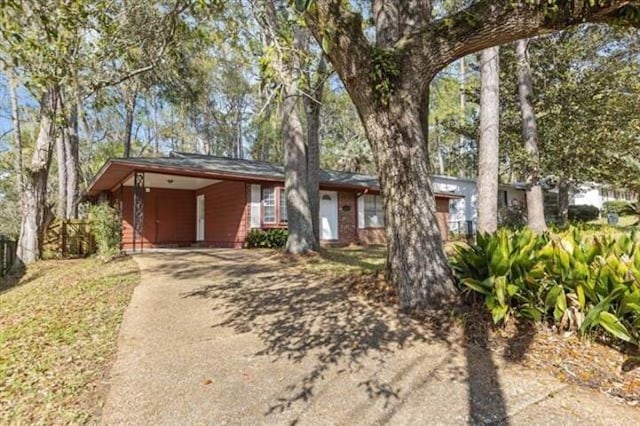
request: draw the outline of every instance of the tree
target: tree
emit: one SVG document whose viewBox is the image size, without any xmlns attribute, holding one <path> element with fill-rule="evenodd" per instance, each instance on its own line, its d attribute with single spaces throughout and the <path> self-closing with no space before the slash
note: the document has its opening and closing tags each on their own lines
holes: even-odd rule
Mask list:
<svg viewBox="0 0 640 426">
<path fill-rule="evenodd" d="M 73 89 L 82 87 L 82 93 L 86 96 L 153 69 L 170 49 L 177 27 L 187 27 L 181 14 L 193 10 L 200 3 L 180 0 L 167 7 L 155 7 L 152 1 L 121 4 L 109 1 L 58 1 L 44 2 L 25 0 L 4 4 L 0 11 L 0 54 L 6 62 L 19 69 L 23 84 L 39 102 L 40 115 L 33 155 L 29 164 L 25 165 L 24 189 L 22 193 L 22 221 L 17 253 L 19 260 L 27 264 L 40 258 L 44 231 L 49 170 L 55 138 L 59 131 L 58 123 L 63 122 L 67 129 L 67 142 L 73 143 L 74 112 L 77 93 Z M 148 12 L 145 26 L 127 26 L 125 17 L 135 8 L 142 8 Z M 127 67 L 126 55 L 135 51 L 146 57 L 145 65 L 132 69 Z M 77 183 L 71 183 L 72 189 L 72 208 L 76 202 Z M 73 159 L 77 148 L 72 146 L 66 159 Z M 76 174 L 77 166 L 71 166 Z"/>
<path fill-rule="evenodd" d="M 477 232 L 490 233 L 497 231 L 498 215 L 499 154 L 499 126 L 500 104 L 499 88 L 500 84 L 499 63 L 499 47 L 492 47 L 482 51 L 480 55 L 481 90 L 480 97 L 480 127 L 477 190 L 478 195 L 477 204 Z"/>
<path fill-rule="evenodd" d="M 637 114 L 640 104 L 636 94 L 640 87 L 640 65 L 636 59 L 640 48 L 640 38 L 636 32 L 591 25 L 585 25 L 556 35 L 529 40 L 527 52 L 532 77 L 536 82 L 536 94 L 530 93 L 531 106 L 535 109 L 539 157 L 539 176 L 549 184 L 555 184 L 558 194 L 558 224 L 566 223 L 571 188 L 579 183 L 598 182 L 627 187 L 634 173 L 625 159 L 640 157 L 640 145 L 637 138 L 640 121 Z M 503 149 L 509 160 L 504 165 L 523 179 L 532 170 L 531 155 L 523 148 L 521 103 L 519 97 L 518 64 L 509 49 L 504 49 L 504 69 L 503 80 L 507 95 L 503 97 Z"/>
<path fill-rule="evenodd" d="M 402 1 L 373 1 L 373 15 L 375 39 L 373 45 L 364 33 L 362 16 L 351 10 L 350 3 L 339 0 L 309 0 L 298 2 L 304 10 L 304 19 L 344 84 L 358 110 L 375 158 L 383 192 L 388 243 L 387 273 L 390 280 L 397 285 L 401 307 L 406 308 L 440 304 L 454 297 L 456 290 L 443 248 L 435 217 L 435 203 L 429 177 L 429 165 L 426 139 L 429 83 L 447 64 L 476 51 L 587 21 L 603 22 L 612 19 L 630 18 L 639 24 L 637 3 L 625 1 L 592 2 L 576 1 L 559 1 L 551 7 L 546 2 L 478 0 L 447 17 L 432 19 L 432 2 L 428 0 Z"/>
<path fill-rule="evenodd" d="M 529 228 L 536 232 L 541 232 L 547 229 L 544 212 L 544 200 L 540 177 L 540 172 L 538 144 L 538 135 L 534 110 L 532 102 L 533 86 L 527 51 L 528 40 L 518 40 L 516 44 L 516 54 L 518 74 L 518 85 L 519 99 L 522 121 L 522 133 L 524 141 L 524 149 L 529 158 L 526 173 L 527 191 L 526 189 L 527 219 Z"/>
<path fill-rule="evenodd" d="M 282 138 L 284 149 L 285 188 L 288 231 L 287 252 L 294 254 L 302 254 L 317 250 L 319 241 L 315 238 L 309 191 L 309 169 L 307 149 L 303 125 L 300 115 L 300 106 L 299 97 L 301 92 L 302 72 L 302 60 L 300 54 L 304 44 L 302 29 L 296 25 L 289 25 L 278 17 L 276 0 L 261 0 L 256 8 L 258 18 L 261 25 L 266 49 L 270 55 L 266 59 L 280 88 L 280 110 Z"/>
</svg>

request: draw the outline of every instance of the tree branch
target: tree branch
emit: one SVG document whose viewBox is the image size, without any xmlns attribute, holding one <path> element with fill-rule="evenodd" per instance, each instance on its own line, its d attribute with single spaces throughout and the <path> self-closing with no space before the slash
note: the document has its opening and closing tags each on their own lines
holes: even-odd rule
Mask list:
<svg viewBox="0 0 640 426">
<path fill-rule="evenodd" d="M 532 4 L 522 0 L 480 0 L 472 5 L 450 16 L 438 20 L 419 31 L 414 32 L 397 43 L 395 48 L 406 48 L 411 56 L 418 58 L 411 63 L 439 60 L 428 71 L 436 72 L 457 59 L 490 47 L 529 37 L 561 30 L 571 26 L 587 22 L 602 23 L 623 19 L 629 8 L 640 7 L 640 0 L 610 0 L 598 1 L 592 6 L 590 0 L 556 0 L 554 9 L 545 1 L 538 1 Z M 635 20 L 631 25 L 640 25 Z"/>
<path fill-rule="evenodd" d="M 336 71 L 341 78 L 353 99 L 358 100 L 371 93 L 372 88 L 371 79 L 369 72 L 372 68 L 373 49 L 362 30 L 362 18 L 359 14 L 349 11 L 343 0 L 315 0 L 304 14 L 305 22 L 319 45 L 323 47 L 324 53 L 328 56 Z"/>
</svg>

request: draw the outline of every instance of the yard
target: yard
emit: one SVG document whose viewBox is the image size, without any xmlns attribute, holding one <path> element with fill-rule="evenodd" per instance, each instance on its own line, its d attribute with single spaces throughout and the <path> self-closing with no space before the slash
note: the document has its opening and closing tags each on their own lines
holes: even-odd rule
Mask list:
<svg viewBox="0 0 640 426">
<path fill-rule="evenodd" d="M 0 283 L 0 424 L 42 424 L 81 423 L 98 420 L 105 391 L 104 377 L 113 360 L 118 332 L 124 310 L 139 279 L 138 269 L 130 258 L 119 258 L 106 264 L 96 259 L 44 261 L 29 266 L 25 274 Z"/>
<path fill-rule="evenodd" d="M 453 323 L 465 329 L 465 340 L 469 344 L 487 347 L 513 361 L 530 368 L 552 374 L 563 381 L 602 391 L 615 399 L 635 406 L 640 404 L 640 359 L 636 350 L 628 348 L 621 350 L 620 346 L 601 341 L 594 336 L 580 337 L 574 332 L 559 332 L 553 327 L 542 324 L 531 324 L 513 320 L 505 326 L 494 326 L 482 302 L 452 313 Z M 321 255 L 303 261 L 301 269 L 321 275 L 343 275 L 347 278 L 351 291 L 372 302 L 390 306 L 396 306 L 395 289 L 384 281 L 383 274 L 385 255 L 385 247 L 355 247 L 325 248 Z M 451 252 L 453 245 L 462 243 L 450 243 L 447 247 L 447 252 Z"/>
</svg>

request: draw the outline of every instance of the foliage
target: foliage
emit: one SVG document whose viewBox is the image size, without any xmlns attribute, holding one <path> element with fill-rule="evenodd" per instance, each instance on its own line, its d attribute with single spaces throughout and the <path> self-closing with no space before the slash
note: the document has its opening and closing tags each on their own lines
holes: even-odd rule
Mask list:
<svg viewBox="0 0 640 426">
<path fill-rule="evenodd" d="M 246 248 L 282 248 L 286 246 L 288 235 L 287 229 L 271 229 L 264 231 L 257 229 L 253 229 L 248 233 L 246 240 Z"/>
<path fill-rule="evenodd" d="M 629 202 L 621 200 L 615 200 L 611 201 L 603 202 L 603 213 L 609 214 L 610 213 L 614 213 L 622 216 L 625 215 L 631 215 L 635 214 L 629 209 Z"/>
<path fill-rule="evenodd" d="M 568 216 L 569 220 L 573 222 L 587 222 L 595 220 L 599 218 L 599 210 L 597 207 L 590 205 L 569 205 Z"/>
<path fill-rule="evenodd" d="M 520 203 L 514 204 L 507 207 L 502 207 L 499 212 L 499 224 L 500 226 L 512 229 L 519 229 L 525 226 L 527 222 L 526 219 L 526 211 Z"/>
<path fill-rule="evenodd" d="M 122 222 L 120 216 L 119 211 L 105 202 L 103 202 L 91 206 L 89 210 L 89 218 L 91 227 L 91 231 L 94 236 L 96 243 L 98 255 L 103 258 L 108 259 L 116 255 L 121 250 L 121 230 Z"/>
<path fill-rule="evenodd" d="M 602 329 L 615 338 L 636 344 L 640 343 L 640 236 L 637 232 L 614 234 L 589 234 L 576 228 L 572 228 L 562 233 L 546 233 L 536 235 L 529 230 L 515 231 L 502 230 L 494 234 L 479 235 L 476 244 L 469 246 L 459 246 L 452 259 L 452 266 L 461 284 L 469 290 L 482 295 L 495 323 L 508 321 L 512 315 L 536 321 L 550 321 L 562 329 L 567 328 L 579 329 L 583 334 L 594 328 Z"/>
<path fill-rule="evenodd" d="M 106 264 L 93 258 L 78 260 L 36 262 L 28 267 L 24 276 L 13 287 L 0 289 L 0 304 L 2 311 L 0 318 L 0 340 L 2 347 L 0 354 L 0 424 L 94 424 L 100 421 L 95 417 L 103 403 L 101 390 L 106 371 L 115 354 L 119 325 L 135 284 L 139 281 L 139 273 L 133 260 L 124 258 Z"/>
</svg>

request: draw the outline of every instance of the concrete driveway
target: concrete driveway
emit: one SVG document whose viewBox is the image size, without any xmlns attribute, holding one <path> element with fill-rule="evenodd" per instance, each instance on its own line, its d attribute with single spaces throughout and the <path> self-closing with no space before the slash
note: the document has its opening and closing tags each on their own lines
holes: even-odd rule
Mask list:
<svg viewBox="0 0 640 426">
<path fill-rule="evenodd" d="M 444 323 L 439 333 L 430 332 L 419 323 L 393 311 L 370 306 L 363 300 L 347 294 L 344 284 L 333 278 L 309 275 L 281 264 L 277 257 L 265 251 L 233 250 L 172 251 L 135 255 L 143 275 L 126 312 L 120 334 L 118 354 L 109 379 L 110 389 L 101 420 L 106 424 L 466 424 L 639 424 L 640 410 L 618 405 L 606 396 L 565 385 L 552 378 L 507 363 L 494 354 L 456 344 L 460 339 Z"/>
</svg>

